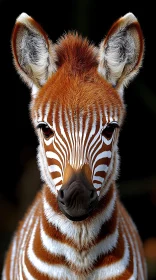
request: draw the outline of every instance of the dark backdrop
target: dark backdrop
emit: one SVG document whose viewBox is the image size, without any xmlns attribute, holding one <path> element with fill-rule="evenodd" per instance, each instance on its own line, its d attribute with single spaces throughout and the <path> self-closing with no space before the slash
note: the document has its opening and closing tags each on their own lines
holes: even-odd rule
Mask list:
<svg viewBox="0 0 156 280">
<path fill-rule="evenodd" d="M 5 252 L 8 247 L 10 240 L 19 220 L 32 200 L 36 192 L 40 187 L 40 181 L 39 174 L 36 163 L 36 154 L 37 140 L 30 122 L 28 108 L 30 98 L 30 94 L 28 89 L 18 76 L 13 65 L 11 52 L 10 41 L 12 29 L 16 18 L 21 12 L 25 12 L 39 22 L 54 42 L 66 31 L 71 30 L 76 30 L 84 36 L 87 36 L 89 40 L 97 45 L 104 37 L 114 21 L 128 12 L 133 12 L 140 22 L 145 38 L 145 54 L 143 66 L 138 75 L 125 90 L 125 102 L 127 105 L 127 114 L 119 140 L 119 148 L 121 160 L 120 167 L 120 175 L 118 182 L 121 198 L 136 224 L 144 244 L 149 271 L 149 280 L 156 280 L 156 162 L 156 133 L 156 112 L 155 69 L 156 65 L 155 44 L 154 40 L 156 31 L 155 12 L 153 1 L 147 1 L 136 6 L 136 2 L 132 3 L 128 1 L 123 3 L 110 1 L 95 0 L 69 1 L 10 1 L 4 0 L 0 2 L 0 29 L 1 79 L 1 139 L 3 139 L 1 147 L 1 166 L 0 207 L 0 268 L 1 270 Z"/>
</svg>

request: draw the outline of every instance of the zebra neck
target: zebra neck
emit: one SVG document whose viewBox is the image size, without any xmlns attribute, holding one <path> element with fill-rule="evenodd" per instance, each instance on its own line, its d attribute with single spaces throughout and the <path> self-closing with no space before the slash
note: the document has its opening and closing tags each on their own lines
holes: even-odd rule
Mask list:
<svg viewBox="0 0 156 280">
<path fill-rule="evenodd" d="M 54 240 L 57 242 L 62 242 L 74 247 L 78 250 L 85 250 L 94 244 L 106 240 L 106 236 L 109 241 L 108 250 L 116 246 L 118 235 L 118 216 L 116 187 L 112 184 L 107 192 L 104 197 L 100 200 L 97 208 L 92 215 L 85 220 L 80 222 L 74 222 L 65 217 L 59 209 L 56 197 L 50 190 L 49 186 L 45 186 L 43 190 L 42 210 L 41 227 L 41 233 L 43 242 L 49 238 Z"/>
</svg>

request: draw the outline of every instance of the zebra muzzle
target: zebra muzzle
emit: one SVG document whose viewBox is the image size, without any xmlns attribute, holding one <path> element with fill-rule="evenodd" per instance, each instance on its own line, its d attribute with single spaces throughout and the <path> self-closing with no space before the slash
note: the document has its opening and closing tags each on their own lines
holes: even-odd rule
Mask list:
<svg viewBox="0 0 156 280">
<path fill-rule="evenodd" d="M 96 190 L 87 180 L 82 172 L 78 172 L 80 173 L 75 173 L 72 177 L 69 182 L 62 186 L 58 193 L 58 204 L 60 209 L 64 215 L 68 218 L 73 221 L 81 221 L 87 218 L 92 212 L 96 207 L 98 202 L 98 198 Z"/>
</svg>

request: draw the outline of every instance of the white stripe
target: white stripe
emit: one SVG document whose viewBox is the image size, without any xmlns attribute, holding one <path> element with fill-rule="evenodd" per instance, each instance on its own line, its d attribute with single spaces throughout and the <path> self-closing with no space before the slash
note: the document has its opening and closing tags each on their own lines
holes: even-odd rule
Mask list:
<svg viewBox="0 0 156 280">
<path fill-rule="evenodd" d="M 64 159 L 66 159 L 67 155 L 67 151 L 68 153 L 67 148 L 64 142 L 57 132 L 56 130 L 55 132 L 55 143 L 57 141 L 58 144 L 60 149 L 62 152 L 64 156 Z"/>
<path fill-rule="evenodd" d="M 109 158 L 111 156 L 111 152 L 109 151 L 103 151 L 105 152 L 100 152 L 102 153 L 98 154 L 97 155 L 92 166 L 92 170 L 94 170 L 95 165 L 97 162 L 98 161 L 101 159 L 105 158 Z"/>
<path fill-rule="evenodd" d="M 60 164 L 62 168 L 63 171 L 63 167 L 65 164 L 66 155 L 65 154 L 64 149 L 62 149 L 62 147 L 57 139 L 58 138 L 55 138 L 53 144 L 53 146 L 55 150 L 60 158 Z M 56 145 L 57 143 L 58 147 Z"/>
<path fill-rule="evenodd" d="M 108 166 L 104 164 L 101 164 L 97 166 L 94 170 L 94 174 L 96 174 L 98 172 L 102 171 L 107 172 L 108 168 Z"/>
<path fill-rule="evenodd" d="M 53 181 L 47 167 L 47 159 L 45 153 L 45 151 L 43 147 L 42 142 L 38 147 L 37 159 L 39 168 L 40 168 L 41 176 L 42 180 L 45 181 L 48 186 L 50 186 L 50 189 L 52 193 L 57 194 L 57 192 Z"/>
<path fill-rule="evenodd" d="M 112 122 L 113 120 L 113 111 L 112 106 L 110 106 L 109 111 L 109 122 Z"/>
<path fill-rule="evenodd" d="M 33 266 L 41 273 L 42 273 L 50 277 L 53 277 L 59 279 L 68 278 L 66 279 L 72 280 L 74 279 L 74 275 L 71 275 L 71 271 L 66 267 L 62 265 L 51 265 L 39 259 L 35 254 L 33 250 L 33 245 L 35 237 L 37 225 L 38 225 L 39 220 L 36 220 L 36 222 L 33 229 L 30 240 L 28 250 L 28 257 Z M 27 279 L 34 280 L 34 278 L 32 278 L 26 277 L 29 278 Z"/>
<path fill-rule="evenodd" d="M 54 240 L 47 235 L 44 230 L 42 224 L 41 226 L 41 237 L 42 243 L 45 249 L 52 254 L 59 256 L 65 256 L 65 257 L 70 263 L 75 264 L 76 262 L 76 265 L 85 265 L 84 263 L 84 259 L 81 263 L 81 264 L 79 262 L 79 253 L 75 249 L 68 245 L 58 241 Z"/>
<path fill-rule="evenodd" d="M 55 132 L 55 138 L 58 139 L 59 143 L 59 145 L 61 148 L 62 151 L 63 149 L 63 153 L 65 156 L 65 160 L 66 158 L 67 149 L 65 144 L 62 139 L 57 132 L 56 123 L 56 112 L 58 115 L 58 112 L 56 110 L 56 104 L 53 109 L 53 124 Z M 62 144 L 62 148 L 61 146 Z"/>
<path fill-rule="evenodd" d="M 93 176 L 93 182 L 96 181 L 98 181 L 102 183 L 104 179 L 103 177 L 99 176 Z"/>
<path fill-rule="evenodd" d="M 47 103 L 46 105 L 44 117 L 44 122 L 48 123 L 47 122 L 47 119 L 50 108 L 50 103 Z"/>
<path fill-rule="evenodd" d="M 106 175 L 105 181 L 106 180 L 107 182 L 107 178 L 108 179 L 110 175 L 114 175 L 115 172 L 113 171 L 116 171 L 116 166 L 114 166 L 115 161 L 115 157 L 116 155 L 114 147 L 113 147 L 112 151 L 111 160 L 109 165 L 109 169 Z"/>
<path fill-rule="evenodd" d="M 50 137 L 52 138 L 46 139 L 44 137 L 44 143 L 47 145 L 45 146 L 50 146 L 48 145 L 52 144 L 53 140 L 54 142 L 54 137 Z"/>
<path fill-rule="evenodd" d="M 23 256 L 23 272 L 26 278 L 26 279 L 31 280 L 38 280 L 32 276 L 28 270 L 25 264 L 24 259 L 24 254 Z M 20 280 L 23 279 L 22 274 L 20 276 Z"/>
<path fill-rule="evenodd" d="M 62 177 L 62 171 L 58 165 L 51 165 L 49 166 L 48 167 L 50 173 L 59 172 Z"/>
<path fill-rule="evenodd" d="M 131 225 L 132 236 L 133 234 L 134 245 L 136 253 L 136 256 L 138 263 L 140 275 L 140 279 L 145 280 L 145 278 L 143 274 L 143 268 L 141 259 L 140 252 L 138 246 L 138 245 L 135 234 L 134 233 L 134 227 L 135 229 L 137 234 L 138 234 L 137 229 L 133 221 L 131 220 L 132 225 L 131 223 L 130 227 Z"/>
<path fill-rule="evenodd" d="M 106 106 L 104 109 L 104 114 L 106 118 L 106 122 L 108 123 L 109 122 L 108 117 L 108 108 Z"/>
<path fill-rule="evenodd" d="M 38 116 L 38 122 L 42 121 L 42 110 L 41 106 L 38 110 L 38 114 L 39 118 Z"/>
<path fill-rule="evenodd" d="M 62 184 L 56 186 L 56 190 L 59 191 L 62 186 Z"/>
<path fill-rule="evenodd" d="M 23 279 L 22 274 L 22 268 L 25 275 L 28 275 L 28 271 L 25 265 L 24 258 L 26 251 L 25 252 L 26 242 L 27 238 L 30 232 L 30 230 L 32 223 L 34 220 L 34 213 L 39 203 L 38 200 L 37 202 L 33 207 L 30 212 L 27 219 L 28 219 L 28 224 L 26 223 L 25 222 L 22 228 L 23 230 L 24 228 L 24 235 L 20 249 L 19 260 L 18 259 L 19 263 L 19 270 L 20 280 Z M 28 277 L 26 278 L 31 280 L 31 277 Z M 34 280 L 33 277 L 32 280 Z"/>
<path fill-rule="evenodd" d="M 90 117 L 89 116 L 89 111 L 87 117 L 88 118 L 86 118 L 83 130 L 82 144 L 81 145 L 80 157 L 84 159 L 85 161 L 84 149 L 84 145 L 86 138 L 86 137 L 88 130 Z"/>
<path fill-rule="evenodd" d="M 97 184 L 99 183 L 93 183 L 93 184 L 96 189 L 101 188 L 101 183 Z M 103 180 L 104 180 L 104 179 L 103 178 Z"/>
<path fill-rule="evenodd" d="M 118 239 L 119 234 L 118 232 L 118 228 L 116 228 L 114 232 L 111 234 L 110 234 L 103 240 L 96 245 L 91 248 L 90 253 L 95 261 L 95 259 L 99 256 L 103 254 L 108 254 L 106 253 L 110 252 L 116 247 Z"/>
<path fill-rule="evenodd" d="M 118 108 L 116 106 L 115 111 L 114 118 L 117 123 L 118 121 Z"/>
<path fill-rule="evenodd" d="M 29 229 L 29 225 L 31 224 L 31 220 L 32 218 L 30 219 L 31 215 L 33 218 L 33 214 L 35 210 L 36 206 L 35 204 L 28 215 L 27 215 L 22 227 L 20 231 L 20 235 L 19 237 L 17 250 L 18 258 L 16 254 L 15 271 L 14 269 L 16 277 L 17 275 L 20 276 L 21 272 L 18 270 L 21 269 L 21 261 L 23 250 L 25 247 L 25 242 Z M 24 279 L 22 278 L 21 278 L 19 279 Z"/>
<path fill-rule="evenodd" d="M 58 177 L 53 179 L 55 185 L 60 182 L 62 181 L 62 177 Z"/>
<path fill-rule="evenodd" d="M 92 172 L 93 174 L 93 170 L 95 165 L 99 158 L 103 158 L 101 155 L 101 157 L 99 156 L 103 153 L 98 154 L 100 153 L 98 153 L 101 148 L 102 148 L 103 144 L 101 141 L 101 144 L 98 146 L 99 147 L 94 150 L 94 154 L 92 154 L 91 159 L 92 168 Z"/>
<path fill-rule="evenodd" d="M 65 114 L 64 112 L 65 116 L 65 117 L 67 128 L 68 137 L 70 138 L 71 146 L 69 150 L 69 158 L 71 158 L 72 154 L 71 156 L 73 149 L 73 133 L 71 132 L 70 125 L 72 126 L 72 131 L 73 129 L 73 124 L 72 120 L 69 121 L 68 113 L 67 112 L 67 108 Z"/>
<path fill-rule="evenodd" d="M 88 144 L 90 141 L 91 137 L 95 134 L 96 128 L 97 118 L 95 110 L 95 108 L 93 108 L 93 114 L 92 112 L 93 118 L 93 120 L 92 127 L 89 133 L 88 138 L 85 144 L 83 155 L 84 158 L 86 158 L 86 153 L 88 148 Z M 94 141 L 95 141 L 95 136 L 93 140 L 91 143 Z M 98 132 L 97 135 L 99 134 Z"/>
<path fill-rule="evenodd" d="M 100 191 L 98 189 L 97 193 L 98 197 L 100 195 Z"/>
<path fill-rule="evenodd" d="M 129 280 L 136 280 L 137 278 L 137 266 L 136 257 L 136 253 L 134 245 L 130 234 L 129 235 L 129 231 L 128 231 L 126 226 L 124 226 L 126 232 L 130 241 L 131 247 L 132 247 L 133 259 L 133 273 L 131 277 L 130 276 Z M 143 279 L 142 277 L 141 279 Z"/>
<path fill-rule="evenodd" d="M 75 158 L 75 139 L 74 134 L 75 136 L 74 123 L 72 118 L 73 116 L 72 115 L 72 111 L 71 113 L 70 116 L 71 120 L 70 118 L 71 129 L 72 143 L 72 148 L 71 146 L 72 150 L 71 156 L 69 160 L 69 161 L 72 167 L 74 165 L 74 161 L 73 158 Z"/>
<path fill-rule="evenodd" d="M 109 140 L 103 136 L 102 137 L 103 142 L 107 145 L 110 145 L 112 141 L 113 135 Z"/>
<path fill-rule="evenodd" d="M 63 136 L 66 142 L 66 145 L 68 146 L 64 146 L 67 153 L 67 149 L 70 153 L 71 156 L 71 150 L 68 139 L 65 132 L 63 123 L 62 114 L 63 116 L 62 106 L 60 107 L 59 116 L 59 125 L 61 132 L 61 133 Z M 70 134 L 70 131 L 66 132 L 69 134 Z"/>
<path fill-rule="evenodd" d="M 126 238 L 124 234 L 123 233 L 124 245 L 124 254 L 123 258 L 118 261 L 114 263 L 101 268 L 95 269 L 94 273 L 92 274 L 90 278 L 93 280 L 95 280 L 99 279 L 104 280 L 109 278 L 111 279 L 121 275 L 125 270 L 129 263 L 129 252 L 128 243 Z"/>
<path fill-rule="evenodd" d="M 82 143 L 83 129 L 82 127 L 83 123 L 83 114 L 84 113 L 80 112 L 79 121 L 79 152 L 80 156 L 79 154 L 80 160 L 80 166 L 84 164 L 84 159 L 82 153 Z"/>
<path fill-rule="evenodd" d="M 108 236 L 103 240 L 96 245 L 90 248 L 87 253 L 82 257 L 81 251 L 80 253 L 72 247 L 61 242 L 56 241 L 50 238 L 45 232 L 42 226 L 41 227 L 41 237 L 43 245 L 47 251 L 53 254 L 58 256 L 59 255 L 65 256 L 66 259 L 72 264 L 76 264 L 76 266 L 84 269 L 87 268 L 92 265 L 99 255 L 108 253 L 110 251 L 114 248 L 117 242 L 118 238 L 118 229 L 116 229 L 114 233 L 113 233 Z"/>
<path fill-rule="evenodd" d="M 101 136 L 97 135 L 97 137 L 95 137 L 95 142 L 93 146 L 92 144 L 92 148 L 88 151 L 89 156 L 91 160 L 92 161 L 94 160 L 92 160 L 94 156 L 97 152 L 98 150 L 97 151 L 97 147 L 99 144 L 100 141 L 101 143 Z M 101 145 L 99 146 L 101 147 L 103 146 Z"/>
<path fill-rule="evenodd" d="M 13 240 L 12 249 L 10 261 L 10 278 L 11 280 L 14 276 L 15 278 L 15 268 L 14 270 L 15 262 L 16 252 L 17 240 L 17 236 L 15 235 Z"/>
<path fill-rule="evenodd" d="M 47 158 L 56 159 L 58 161 L 60 161 L 60 159 L 56 153 L 49 151 L 47 151 L 46 154 Z"/>
</svg>

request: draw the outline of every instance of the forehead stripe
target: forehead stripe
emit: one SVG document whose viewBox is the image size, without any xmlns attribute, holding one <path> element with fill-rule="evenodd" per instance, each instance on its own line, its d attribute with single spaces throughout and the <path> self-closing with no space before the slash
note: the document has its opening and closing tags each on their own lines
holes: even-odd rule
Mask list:
<svg viewBox="0 0 156 280">
<path fill-rule="evenodd" d="M 45 110 L 44 119 L 45 122 L 47 122 L 47 120 L 50 108 L 50 103 L 47 103 Z"/>
</svg>

